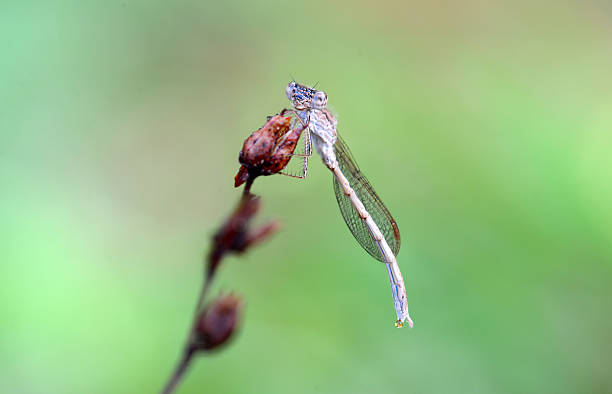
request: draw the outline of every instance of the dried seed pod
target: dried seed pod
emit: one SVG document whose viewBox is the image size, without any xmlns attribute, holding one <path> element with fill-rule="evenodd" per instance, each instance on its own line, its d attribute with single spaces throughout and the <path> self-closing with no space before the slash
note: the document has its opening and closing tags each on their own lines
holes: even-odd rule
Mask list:
<svg viewBox="0 0 612 394">
<path fill-rule="evenodd" d="M 198 350 L 210 350 L 215 349 L 225 344 L 232 336 L 236 330 L 238 322 L 241 306 L 241 301 L 238 297 L 231 295 L 221 296 L 215 300 L 202 311 L 195 328 L 195 335 L 194 348 Z"/>
<path fill-rule="evenodd" d="M 283 110 L 280 114 L 270 117 L 264 126 L 252 133 L 245 141 L 239 155 L 239 161 L 242 165 L 235 177 L 235 187 L 238 187 L 249 179 L 253 179 L 261 175 L 272 175 L 280 172 L 288 164 L 297 145 L 297 143 L 305 126 L 300 123 L 300 126 L 290 131 L 292 120 L 291 116 L 283 116 L 288 110 Z"/>
<path fill-rule="evenodd" d="M 242 253 L 250 247 L 262 241 L 274 233 L 280 225 L 276 222 L 270 222 L 254 230 L 250 228 L 250 223 L 260 207 L 260 199 L 249 194 L 244 196 L 237 208 L 213 237 L 213 246 L 209 254 L 207 270 L 207 276 L 212 276 L 216 270 L 224 255 L 228 253 Z"/>
<path fill-rule="evenodd" d="M 245 141 L 242 149 L 239 155 L 239 162 L 248 168 L 261 166 L 273 153 L 279 140 L 291 127 L 291 117 L 286 117 L 280 114 L 270 117 L 264 126 L 252 133 Z"/>
<path fill-rule="evenodd" d="M 280 141 L 270 157 L 267 161 L 265 167 L 266 175 L 269 175 L 278 173 L 286 167 L 292 157 L 291 155 L 295 150 L 298 142 L 304 128 L 300 127 L 292 130 L 286 134 L 282 141 Z"/>
</svg>

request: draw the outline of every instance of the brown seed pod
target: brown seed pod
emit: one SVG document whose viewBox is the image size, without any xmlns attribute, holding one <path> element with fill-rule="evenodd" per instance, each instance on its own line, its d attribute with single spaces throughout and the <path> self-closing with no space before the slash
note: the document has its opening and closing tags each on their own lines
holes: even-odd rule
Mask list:
<svg viewBox="0 0 612 394">
<path fill-rule="evenodd" d="M 204 309 L 201 314 L 195 328 L 196 335 L 194 345 L 195 349 L 202 350 L 212 350 L 226 343 L 232 336 L 238 324 L 241 304 L 241 300 L 238 297 L 231 295 L 220 296 Z"/>
<path fill-rule="evenodd" d="M 297 143 L 305 126 L 300 123 L 300 126 L 290 131 L 292 118 L 291 116 L 284 116 L 287 110 L 283 110 L 280 114 L 270 117 L 264 126 L 252 133 L 245 141 L 239 155 L 239 160 L 241 167 L 235 178 L 235 187 L 237 187 L 249 179 L 253 179 L 261 175 L 272 175 L 280 172 L 288 164 L 297 145 Z"/>
</svg>

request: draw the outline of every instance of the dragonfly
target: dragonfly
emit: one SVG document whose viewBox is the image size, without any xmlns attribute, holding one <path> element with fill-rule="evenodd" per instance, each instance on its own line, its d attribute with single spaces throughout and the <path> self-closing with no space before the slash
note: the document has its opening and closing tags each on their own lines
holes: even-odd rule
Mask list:
<svg viewBox="0 0 612 394">
<path fill-rule="evenodd" d="M 389 277 L 397 318 L 395 325 L 399 328 L 407 324 L 413 328 L 413 322 L 409 314 L 405 285 L 401 272 L 395 257 L 399 251 L 401 242 L 399 230 L 396 222 L 367 179 L 357 165 L 349 148 L 337 132 L 337 120 L 327 109 L 328 98 L 325 92 L 291 81 L 286 88 L 286 95 L 302 121 L 307 126 L 303 133 L 307 143 L 306 153 L 312 154 L 311 143 L 326 166 L 333 174 L 334 192 L 343 218 L 358 243 L 372 256 L 378 260 L 385 263 Z"/>
</svg>

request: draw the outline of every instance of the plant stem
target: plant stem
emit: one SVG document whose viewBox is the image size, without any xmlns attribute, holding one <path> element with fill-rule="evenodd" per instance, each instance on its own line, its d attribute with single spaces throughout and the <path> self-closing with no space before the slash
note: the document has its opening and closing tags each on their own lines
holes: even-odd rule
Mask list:
<svg viewBox="0 0 612 394">
<path fill-rule="evenodd" d="M 249 175 L 249 177 L 248 177 L 245 185 L 243 191 L 243 196 L 246 196 L 250 194 L 250 190 L 255 179 Z"/>
<path fill-rule="evenodd" d="M 195 350 L 191 346 L 185 350 L 182 360 L 180 361 L 162 393 L 165 394 L 169 394 L 173 393 L 190 363 L 191 360 L 195 352 Z"/>
<path fill-rule="evenodd" d="M 182 358 L 178 364 L 162 392 L 164 394 L 169 394 L 173 393 L 177 385 L 180 381 L 183 375 L 192 359 L 196 349 L 193 346 L 195 331 L 202 305 L 206 294 L 211 284 L 213 275 L 211 275 L 206 277 L 206 278 L 199 294 L 191 324 L 190 324 Z"/>
</svg>

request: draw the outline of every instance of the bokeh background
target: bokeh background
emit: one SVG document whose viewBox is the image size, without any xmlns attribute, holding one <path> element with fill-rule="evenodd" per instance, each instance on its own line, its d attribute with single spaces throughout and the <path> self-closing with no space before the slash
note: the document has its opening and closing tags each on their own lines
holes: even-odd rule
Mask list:
<svg viewBox="0 0 612 394">
<path fill-rule="evenodd" d="M 212 234 L 240 197 L 232 182 L 242 141 L 271 115 L 288 105 L 283 89 L 290 78 L 325 89 L 343 135 L 363 169 L 399 223 L 404 243 L 398 259 L 405 277 L 415 328 L 397 330 L 386 269 L 367 255 L 352 238 L 337 209 L 329 173 L 315 156 L 306 182 L 279 176 L 260 178 L 253 188 L 265 205 L 258 221 L 282 220 L 283 231 L 244 257 L 227 259 L 214 290 L 241 294 L 246 304 L 241 333 L 223 352 L 196 360 L 179 388 L 179 393 L 599 393 L 612 392 L 612 265 L 612 76 L 612 7 L 606 1 L 532 2 L 329 2 L 153 1 L 45 2 L 3 1 L 0 7 L 0 276 L 0 391 L 8 393 L 157 393 L 176 362 L 201 281 L 202 261 Z"/>
</svg>

